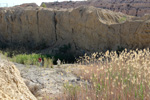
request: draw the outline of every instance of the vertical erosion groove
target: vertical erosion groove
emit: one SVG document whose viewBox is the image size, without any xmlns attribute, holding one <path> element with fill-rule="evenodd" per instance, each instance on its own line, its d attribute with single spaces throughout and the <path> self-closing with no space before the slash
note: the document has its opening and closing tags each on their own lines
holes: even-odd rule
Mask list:
<svg viewBox="0 0 150 100">
<path fill-rule="evenodd" d="M 11 16 L 7 11 L 7 15 L 5 15 L 5 19 L 7 27 L 7 34 L 10 35 L 10 43 L 12 43 L 12 36 L 13 36 L 11 31 L 12 31 L 10 27 L 11 27 L 11 22 L 10 24 L 9 16 Z"/>
<path fill-rule="evenodd" d="M 123 46 L 122 41 L 122 33 L 121 35 L 122 31 L 121 27 L 122 29 L 122 27 L 120 23 L 119 28 L 120 26 L 119 33 L 119 39 L 120 37 L 119 42 L 119 46 L 122 47 Z"/>
<path fill-rule="evenodd" d="M 54 24 L 55 34 L 56 42 L 57 40 L 57 21 L 56 16 L 56 12 L 54 10 Z"/>
<path fill-rule="evenodd" d="M 134 16 L 138 16 L 138 14 L 139 8 L 137 8 L 136 11 L 136 15 Z"/>
<path fill-rule="evenodd" d="M 37 15 L 37 23 L 38 33 L 39 35 L 39 12 L 38 9 L 36 15 L 37 13 L 36 17 Z"/>
</svg>

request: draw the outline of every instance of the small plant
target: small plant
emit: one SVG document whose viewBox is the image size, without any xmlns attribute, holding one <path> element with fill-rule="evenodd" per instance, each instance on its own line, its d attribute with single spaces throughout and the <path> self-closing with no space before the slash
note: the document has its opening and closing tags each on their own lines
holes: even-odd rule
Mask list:
<svg viewBox="0 0 150 100">
<path fill-rule="evenodd" d="M 64 84 L 64 86 L 66 94 L 70 94 L 67 96 L 70 96 L 66 98 L 69 98 L 69 100 L 76 100 L 77 98 L 77 92 L 80 91 L 80 86 L 76 85 L 69 84 L 68 82 Z"/>
<path fill-rule="evenodd" d="M 53 59 L 48 58 L 44 58 L 44 67 L 47 68 L 53 68 Z"/>
<path fill-rule="evenodd" d="M 119 21 L 119 22 L 123 22 L 127 20 L 127 18 L 128 17 L 124 16 L 120 18 Z"/>
<path fill-rule="evenodd" d="M 41 7 L 46 8 L 47 8 L 46 4 L 44 3 L 42 3 Z"/>
</svg>

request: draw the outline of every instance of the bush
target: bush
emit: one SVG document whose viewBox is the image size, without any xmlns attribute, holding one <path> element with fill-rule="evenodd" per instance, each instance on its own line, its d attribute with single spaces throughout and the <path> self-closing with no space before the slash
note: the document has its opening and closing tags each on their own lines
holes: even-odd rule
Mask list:
<svg viewBox="0 0 150 100">
<path fill-rule="evenodd" d="M 44 3 L 42 3 L 41 7 L 46 8 L 47 8 L 46 4 Z"/>
<path fill-rule="evenodd" d="M 44 58 L 44 67 L 47 68 L 53 68 L 53 59 L 48 58 Z"/>
<path fill-rule="evenodd" d="M 20 54 L 13 56 L 11 59 L 11 61 L 16 62 L 21 64 L 34 65 L 39 65 L 38 58 L 42 58 L 44 61 L 44 62 L 43 66 L 46 67 L 52 67 L 53 63 L 53 59 L 48 55 L 34 54 Z"/>
<path fill-rule="evenodd" d="M 120 18 L 119 21 L 120 22 L 124 22 L 128 19 L 126 18 L 128 17 L 124 16 Z"/>
</svg>

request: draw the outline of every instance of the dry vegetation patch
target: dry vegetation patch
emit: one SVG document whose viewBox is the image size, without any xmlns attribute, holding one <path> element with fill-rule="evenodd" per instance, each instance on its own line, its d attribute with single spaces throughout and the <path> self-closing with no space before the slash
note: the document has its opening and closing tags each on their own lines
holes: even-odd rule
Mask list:
<svg viewBox="0 0 150 100">
<path fill-rule="evenodd" d="M 80 86 L 71 85 L 71 84 L 67 86 L 63 95 L 61 100 L 149 100 L 150 98 L 150 92 L 149 94 L 150 88 L 150 53 L 149 49 L 145 50 L 146 49 L 142 50 L 130 51 L 125 50 L 118 55 L 116 52 L 111 52 L 107 51 L 105 54 L 99 53 L 95 53 L 91 56 L 85 56 L 81 58 L 80 63 L 82 64 L 80 67 L 80 71 L 74 71 L 74 75 L 75 74 L 82 79 L 86 80 L 88 84 L 80 84 Z"/>
</svg>

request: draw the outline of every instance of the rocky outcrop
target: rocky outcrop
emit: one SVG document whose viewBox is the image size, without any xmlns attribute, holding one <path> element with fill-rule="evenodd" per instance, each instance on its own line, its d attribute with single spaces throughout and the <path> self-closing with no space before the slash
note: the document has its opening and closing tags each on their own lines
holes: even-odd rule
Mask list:
<svg viewBox="0 0 150 100">
<path fill-rule="evenodd" d="M 113 11 L 120 12 L 130 15 L 137 16 L 143 16 L 145 14 L 150 14 L 150 0 L 89 0 L 87 1 L 81 1 L 73 2 L 69 1 L 63 2 L 45 3 L 48 8 L 73 8 L 85 5 L 89 6 L 93 6 L 99 8 L 108 9 Z"/>
<path fill-rule="evenodd" d="M 17 7 L 37 7 L 39 6 L 35 3 L 25 3 L 20 5 L 14 6 Z"/>
<path fill-rule="evenodd" d="M 1 58 L 0 63 L 0 100 L 37 100 L 31 93 L 25 84 L 23 80 L 20 75 L 20 73 L 12 63 L 5 60 L 2 60 Z"/>
<path fill-rule="evenodd" d="M 15 8 L 10 8 L 0 9 L 0 40 L 1 44 L 4 44 L 8 46 L 19 46 L 31 48 L 36 49 L 41 49 L 48 48 L 47 52 L 54 53 L 51 51 L 55 51 L 55 49 L 60 47 L 64 45 L 71 44 L 71 51 L 76 53 L 95 52 L 104 51 L 109 49 L 116 50 L 120 47 L 131 49 L 142 48 L 150 47 L 150 38 L 149 40 L 150 34 L 150 16 L 146 15 L 140 18 L 136 17 L 128 16 L 124 14 L 98 8 L 92 7 L 80 7 L 73 9 L 61 9 L 59 10 L 47 8 Z"/>
</svg>

